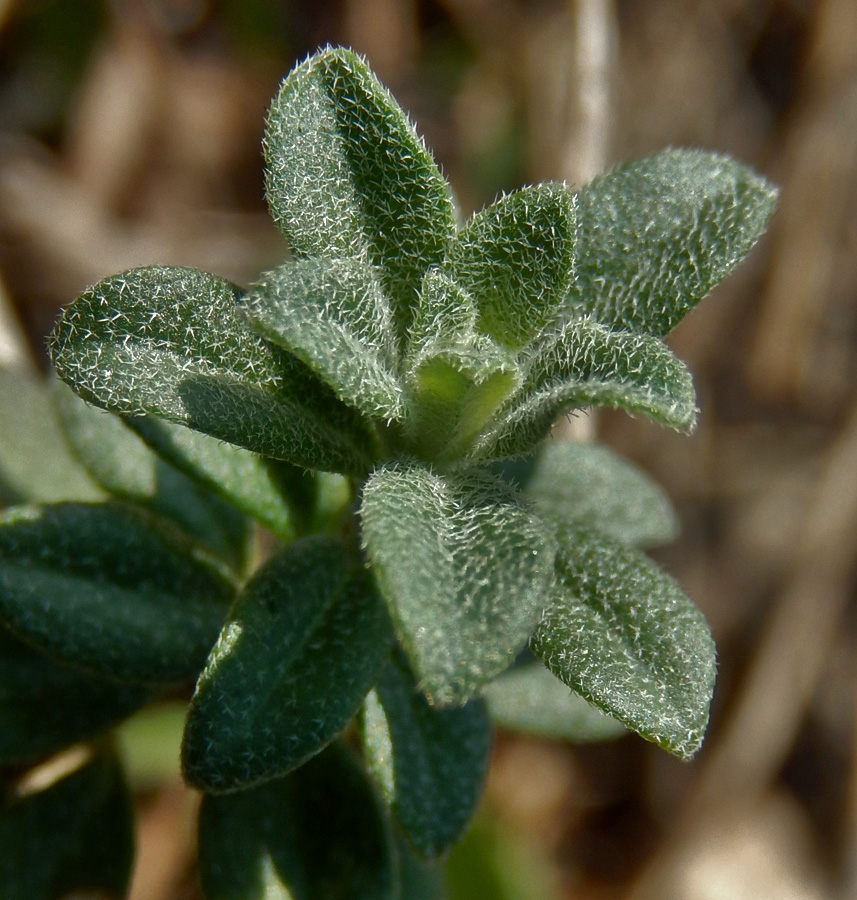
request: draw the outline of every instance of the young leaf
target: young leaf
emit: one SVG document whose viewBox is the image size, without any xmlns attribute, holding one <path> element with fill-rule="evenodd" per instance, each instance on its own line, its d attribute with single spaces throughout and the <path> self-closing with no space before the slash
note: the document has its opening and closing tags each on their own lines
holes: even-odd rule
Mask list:
<svg viewBox="0 0 857 900">
<path fill-rule="evenodd" d="M 361 900 L 399 900 L 396 862 L 383 812 L 368 780 L 349 752 L 335 743 L 295 772 L 252 789 L 226 795 L 205 795 L 201 806 L 199 824 L 199 874 L 205 900 Z"/>
<path fill-rule="evenodd" d="M 5 628 L 0 627 L 0 762 L 17 763 L 34 760 L 96 735 L 117 723 L 147 703 L 154 695 L 149 686 L 121 684 L 100 676 L 90 675 L 57 663 L 13 637 Z"/>
<path fill-rule="evenodd" d="M 576 216 L 574 197 L 565 185 L 546 183 L 516 191 L 476 214 L 459 234 L 450 249 L 446 268 L 454 280 L 474 297 L 478 306 L 480 330 L 501 344 L 514 349 L 521 348 L 538 335 L 559 310 L 574 276 Z"/>
<path fill-rule="evenodd" d="M 84 293 L 65 311 L 53 333 L 50 348 L 57 373 L 85 399 L 111 411 L 127 415 L 151 414 L 192 428 L 266 456 L 284 459 L 306 467 L 360 474 L 371 464 L 372 452 L 367 434 L 354 413 L 342 404 L 303 364 L 285 351 L 264 341 L 248 327 L 238 309 L 242 291 L 226 280 L 194 269 L 151 267 L 131 271 L 105 279 Z"/>
<path fill-rule="evenodd" d="M 292 501 L 294 495 L 295 499 L 311 501 L 311 491 L 302 491 L 300 486 L 306 487 L 304 473 L 287 462 L 263 457 L 237 446 L 223 442 L 189 428 L 149 416 L 128 417 L 124 422 L 162 457 L 195 481 L 204 485 L 243 512 L 259 521 L 285 542 L 290 541 L 303 526 L 302 511 Z"/>
<path fill-rule="evenodd" d="M 485 695 L 492 718 L 504 728 L 549 739 L 588 742 L 608 740 L 628 733 L 625 726 L 595 707 L 573 692 L 538 661 L 513 667 L 503 673 L 486 687 Z"/>
<path fill-rule="evenodd" d="M 0 895 L 6 900 L 55 900 L 60 897 L 95 895 L 125 896 L 131 872 L 134 849 L 133 804 L 120 767 L 114 755 L 105 752 L 44 789 L 18 797 L 0 807 Z"/>
<path fill-rule="evenodd" d="M 715 677 L 715 648 L 704 618 L 676 583 L 639 552 L 578 528 L 568 530 L 557 556 L 557 584 L 553 600 L 532 638 L 531 647 L 549 669 L 572 689 L 637 732 L 680 757 L 688 758 L 699 748 L 704 735 Z"/>
<path fill-rule="evenodd" d="M 439 709 L 431 707 L 417 686 L 405 662 L 395 655 L 366 701 L 363 716 L 363 738 L 369 763 L 410 844 L 421 857 L 430 858 L 443 854 L 457 841 L 471 818 L 481 794 L 490 757 L 492 733 L 484 702 L 478 698 L 459 708 Z"/>
<path fill-rule="evenodd" d="M 470 455 L 478 459 L 519 456 L 530 452 L 547 433 L 558 414 L 592 405 L 612 407 L 645 414 L 662 423 L 683 431 L 691 431 L 696 421 L 695 392 L 690 374 L 685 366 L 659 339 L 626 332 L 613 332 L 589 319 L 572 320 L 561 332 L 539 347 L 532 358 L 524 384 L 499 413 L 495 424 L 478 438 Z"/>
<path fill-rule="evenodd" d="M 233 594 L 232 586 L 211 567 L 197 560 L 173 538 L 153 529 L 144 519 L 123 508 L 109 505 L 60 504 L 55 506 L 14 508 L 0 516 L 0 618 L 17 636 L 61 662 L 114 679 L 153 684 L 179 683 L 196 677 L 216 639 Z"/>
<path fill-rule="evenodd" d="M 373 267 L 354 259 L 309 258 L 287 263 L 265 274 L 245 300 L 249 318 L 259 333 L 295 354 L 333 388 L 342 400 L 372 419 L 399 420 L 404 414 L 402 390 L 395 374 L 397 354 L 390 307 Z"/>
<path fill-rule="evenodd" d="M 391 302 L 400 347 L 404 344 L 423 274 L 427 268 L 440 263 L 455 232 L 453 210 L 448 187 L 430 154 L 397 103 L 359 56 L 346 49 L 325 49 L 296 68 L 284 82 L 270 109 L 264 144 L 267 173 L 266 189 L 270 211 L 296 256 L 354 257 L 379 268 L 384 292 Z"/>
<path fill-rule="evenodd" d="M 239 598 L 199 680 L 191 705 L 182 750 L 183 770 L 188 783 L 208 791 L 228 791 L 272 779 L 300 765 L 340 733 L 359 708 L 388 655 L 393 633 L 384 606 L 364 572 L 355 568 L 343 546 L 320 535 L 292 543 L 278 553 L 256 575 Z"/>
<path fill-rule="evenodd" d="M 513 488 L 479 471 L 443 477 L 415 463 L 393 463 L 375 471 L 365 485 L 361 512 L 364 542 L 380 587 L 421 688 L 438 705 L 461 704 L 477 693 L 486 682 L 507 667 L 526 641 L 547 601 L 553 568 L 554 547 L 550 529 L 527 508 Z"/>
<path fill-rule="evenodd" d="M 48 503 L 74 500 L 84 502 L 101 500 L 105 495 L 71 453 L 53 410 L 47 383 L 43 380 L 0 367 L 0 505 L 42 502 Z"/>
<path fill-rule="evenodd" d="M 626 164 L 578 191 L 578 274 L 569 291 L 567 303 L 574 311 L 588 313 L 609 327 L 665 335 L 717 284 L 741 261 L 764 230 L 776 205 L 777 190 L 747 167 L 726 157 L 698 150 L 667 150 Z"/>
<path fill-rule="evenodd" d="M 144 505 L 172 520 L 194 539 L 235 566 L 240 566 L 245 554 L 247 533 L 244 519 L 231 507 L 158 457 L 115 415 L 86 403 L 64 384 L 57 381 L 54 393 L 58 414 L 69 441 L 78 457 L 95 480 L 116 497 Z"/>
<path fill-rule="evenodd" d="M 664 491 L 646 474 L 615 454 L 605 446 L 591 443 L 581 444 L 561 440 L 545 442 L 540 449 L 534 465 L 523 485 L 523 492 L 541 514 L 561 525 L 578 525 L 595 530 L 619 542 L 642 547 L 665 542 L 675 537 L 678 529 L 676 516 Z"/>
<path fill-rule="evenodd" d="M 454 459 L 461 456 L 485 424 L 520 383 L 521 377 L 514 355 L 476 330 L 476 308 L 470 295 L 440 270 L 431 270 L 425 278 L 406 362 L 407 368 L 405 379 L 409 394 L 409 414 L 403 433 L 416 454 L 425 459 Z"/>
</svg>

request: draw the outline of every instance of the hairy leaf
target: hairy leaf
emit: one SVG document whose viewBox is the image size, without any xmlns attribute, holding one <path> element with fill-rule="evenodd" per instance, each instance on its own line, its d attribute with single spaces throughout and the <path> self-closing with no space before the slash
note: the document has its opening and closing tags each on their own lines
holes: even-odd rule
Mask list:
<svg viewBox="0 0 857 900">
<path fill-rule="evenodd" d="M 356 259 L 308 258 L 287 263 L 265 274 L 245 300 L 251 323 L 261 334 L 295 354 L 333 388 L 342 400 L 371 418 L 395 421 L 404 415 L 402 389 L 396 377 L 397 356 L 391 311 L 375 270 Z"/>
<path fill-rule="evenodd" d="M 416 454 L 425 459 L 454 459 L 462 455 L 496 410 L 520 383 L 521 376 L 513 354 L 476 330 L 476 311 L 472 297 L 440 270 L 431 270 L 425 278 L 406 362 L 407 370 L 405 377 L 409 395 L 409 414 L 403 433 Z"/>
<path fill-rule="evenodd" d="M 125 896 L 130 878 L 134 853 L 133 804 L 119 764 L 113 754 L 105 752 L 43 789 L 17 797 L 0 808 L 0 895 L 6 900 L 55 900 L 60 897 L 95 895 Z"/>
<path fill-rule="evenodd" d="M 149 416 L 127 417 L 126 424 L 140 435 L 157 453 L 195 481 L 206 486 L 241 511 L 259 521 L 284 541 L 291 540 L 302 525 L 302 511 L 292 501 L 309 499 L 299 486 L 304 480 L 302 471 L 284 461 L 263 457 L 237 446 L 223 442 L 189 428 Z"/>
<path fill-rule="evenodd" d="M 571 690 L 538 661 L 510 668 L 487 686 L 485 695 L 492 718 L 504 728 L 549 739 L 557 739 L 575 742 L 588 742 L 608 740 L 627 733 L 625 726 L 589 703 Z"/>
<path fill-rule="evenodd" d="M 360 57 L 348 50 L 328 48 L 313 56 L 288 75 L 270 109 L 264 146 L 267 169 L 267 198 L 272 215 L 297 256 L 354 257 L 379 268 L 383 288 L 391 303 L 400 346 L 404 343 L 424 270 L 441 262 L 455 230 L 450 191 L 432 158 L 400 107 Z"/>
<path fill-rule="evenodd" d="M 417 464 L 394 463 L 375 471 L 365 485 L 361 510 L 364 543 L 400 637 L 422 689 L 434 704 L 460 704 L 476 694 L 486 682 L 507 667 L 526 641 L 546 603 L 552 575 L 554 548 L 549 528 L 530 512 L 513 489 L 481 471 L 442 477 Z"/>
<path fill-rule="evenodd" d="M 382 601 L 361 568 L 355 569 L 345 549 L 332 539 L 319 536 L 296 541 L 282 550 L 261 569 L 240 596 L 198 682 L 188 718 L 182 750 L 183 773 L 190 784 L 209 791 L 226 791 L 251 785 L 282 775 L 319 751 L 343 730 L 372 686 L 388 654 L 393 633 Z"/>
<path fill-rule="evenodd" d="M 368 437 L 356 417 L 296 358 L 260 338 L 245 323 L 239 311 L 240 289 L 224 279 L 194 269 L 149 267 L 106 278 L 84 293 L 64 312 L 51 337 L 50 349 L 58 375 L 87 400 L 115 412 L 131 416 L 153 414 L 259 453 L 312 468 L 360 474 L 371 464 L 372 453 Z"/>
<path fill-rule="evenodd" d="M 726 157 L 698 150 L 667 150 L 626 164 L 578 191 L 578 274 L 569 291 L 567 303 L 574 310 L 589 313 L 609 327 L 663 335 L 669 332 L 699 301 L 741 261 L 764 230 L 775 209 L 777 190 L 747 167 Z"/>
<path fill-rule="evenodd" d="M 540 513 L 561 525 L 582 525 L 623 543 L 639 546 L 647 546 L 665 542 L 675 537 L 678 529 L 677 519 L 666 494 L 649 476 L 602 445 L 590 443 L 582 444 L 560 440 L 545 442 L 540 449 L 534 465 L 523 486 L 525 496 L 532 501 Z"/>
<path fill-rule="evenodd" d="M 15 763 L 30 761 L 62 749 L 76 742 L 89 739 L 117 723 L 147 703 L 154 694 L 149 686 L 123 684 L 59 664 L 15 638 L 4 628 L 0 627 L 0 762 Z"/>
<path fill-rule="evenodd" d="M 365 776 L 348 751 L 335 744 L 289 775 L 249 790 L 226 795 L 205 795 L 201 806 L 199 825 L 199 870 L 201 887 L 207 900 L 398 900 L 398 879 L 387 826 L 380 805 Z"/>
<path fill-rule="evenodd" d="M 60 419 L 73 450 L 95 480 L 116 497 L 145 505 L 154 512 L 170 518 L 196 540 L 234 565 L 240 565 L 245 553 L 247 532 L 244 519 L 231 507 L 157 456 L 117 416 L 85 402 L 63 383 L 55 384 L 55 400 Z M 204 440 L 214 440 L 188 431 Z"/>
<path fill-rule="evenodd" d="M 715 677 L 715 648 L 703 616 L 676 583 L 641 553 L 581 529 L 569 529 L 557 557 L 557 585 L 553 601 L 530 641 L 533 651 L 555 675 L 578 693 L 637 732 L 680 757 L 691 757 L 703 740 Z"/>
<path fill-rule="evenodd" d="M 455 280 L 475 298 L 479 313 L 479 328 L 498 342 L 513 349 L 521 348 L 538 335 L 556 315 L 572 281 L 574 271 L 576 218 L 574 197 L 565 185 L 547 183 L 522 189 L 503 198 L 475 215 L 460 233 L 450 249 L 446 268 Z"/>
<path fill-rule="evenodd" d="M 480 797 L 490 757 L 492 733 L 484 702 L 476 698 L 461 708 L 438 709 L 430 705 L 417 686 L 405 662 L 397 654 L 384 671 L 374 691 L 367 697 L 363 717 L 363 737 L 368 759 L 387 801 L 393 809 L 409 844 L 423 857 L 432 858 L 445 853 L 460 837 L 470 820 Z"/>
<path fill-rule="evenodd" d="M 572 320 L 559 336 L 553 337 L 534 353 L 522 388 L 511 398 L 500 412 L 493 427 L 485 431 L 475 443 L 471 455 L 475 458 L 510 457 L 526 454 L 544 437 L 559 414 L 593 405 L 612 407 L 645 414 L 662 423 L 683 431 L 691 431 L 696 420 L 695 392 L 690 374 L 685 366 L 659 339 L 627 332 L 613 332 L 589 319 Z"/>
<path fill-rule="evenodd" d="M 210 566 L 196 559 L 177 540 L 151 528 L 147 521 L 124 508 L 107 505 L 64 504 L 40 507 L 16 507 L 0 516 L 0 618 L 16 635 L 61 662 L 115 679 L 156 684 L 180 682 L 195 678 L 216 639 L 233 594 L 232 586 Z"/>
<path fill-rule="evenodd" d="M 0 505 L 41 502 L 82 501 L 96 501 L 103 498 L 104 493 L 90 477 L 71 452 L 55 415 L 46 380 L 0 367 Z"/>
</svg>

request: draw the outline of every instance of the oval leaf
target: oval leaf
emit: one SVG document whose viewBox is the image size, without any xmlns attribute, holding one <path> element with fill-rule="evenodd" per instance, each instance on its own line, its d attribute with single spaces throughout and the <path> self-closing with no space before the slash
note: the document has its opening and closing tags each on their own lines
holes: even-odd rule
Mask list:
<svg viewBox="0 0 857 900">
<path fill-rule="evenodd" d="M 312 56 L 289 75 L 272 104 L 267 123 L 264 146 L 267 174 L 266 189 L 270 211 L 296 256 L 354 257 L 379 268 L 385 294 L 390 298 L 400 346 L 404 345 L 422 277 L 428 267 L 439 264 L 455 231 L 452 203 L 446 181 L 395 99 L 386 90 L 360 57 L 346 49 L 326 49 Z"/>
<path fill-rule="evenodd" d="M 153 684 L 177 683 L 194 678 L 202 667 L 225 618 L 234 590 L 229 582 L 181 548 L 181 543 L 153 529 L 138 515 L 111 505 L 60 504 L 55 506 L 14 508 L 0 517 L 0 617 L 17 636 L 61 662 L 116 679 Z"/>
<path fill-rule="evenodd" d="M 524 494 L 542 514 L 560 525 L 579 525 L 599 532 L 622 543 L 643 547 L 665 542 L 677 536 L 678 526 L 676 516 L 665 493 L 649 476 L 602 445 L 559 440 L 545 442 L 540 448 L 534 464 L 523 485 Z"/>
<path fill-rule="evenodd" d="M 240 289 L 223 278 L 193 269 L 149 267 L 106 278 L 80 296 L 64 313 L 51 336 L 50 349 L 57 374 L 88 401 L 117 413 L 129 415 L 153 414 L 267 456 L 285 459 L 310 468 L 360 474 L 372 463 L 368 439 L 356 417 L 294 357 L 252 332 L 239 312 Z"/>
<path fill-rule="evenodd" d="M 603 406 L 646 414 L 661 423 L 686 432 L 694 427 L 697 413 L 693 381 L 686 367 L 660 339 L 628 332 L 614 332 L 588 318 L 569 322 L 559 336 L 551 338 L 535 350 L 523 385 L 500 412 L 493 427 L 485 431 L 474 444 L 471 456 L 478 459 L 526 455 L 548 432 L 559 414 L 590 406 Z"/>
<path fill-rule="evenodd" d="M 285 547 L 262 568 L 241 594 L 200 678 L 191 706 L 182 749 L 183 774 L 189 783 L 207 791 L 224 791 L 252 785 L 286 773 L 319 751 L 345 728 L 374 682 L 388 654 L 392 633 L 384 604 L 361 568 L 355 569 L 344 547 L 329 538 L 310 537 Z"/>
<path fill-rule="evenodd" d="M 484 702 L 477 698 L 461 708 L 438 709 L 430 705 L 417 686 L 405 662 L 396 656 L 384 671 L 374 691 L 367 697 L 363 717 L 363 738 L 369 763 L 411 846 L 423 857 L 432 858 L 443 854 L 458 840 L 472 817 L 482 792 L 490 758 L 492 732 Z"/>
<path fill-rule="evenodd" d="M 593 181 L 578 192 L 578 242 L 577 273 L 566 302 L 575 312 L 586 312 L 612 329 L 626 329 L 664 336 L 720 281 L 742 260 L 765 229 L 775 207 L 778 190 L 748 168 L 730 158 L 698 150 L 673 149 L 635 160 Z"/>
<path fill-rule="evenodd" d="M 328 383 L 342 400 L 368 417 L 390 421 L 402 418 L 404 411 L 402 389 L 396 376 L 397 352 L 390 308 L 374 270 L 356 260 L 313 258 L 293 261 L 265 274 L 246 299 L 248 316 L 258 332 L 292 352 Z"/>
<path fill-rule="evenodd" d="M 442 705 L 463 703 L 510 663 L 527 640 L 545 604 L 552 575 L 554 547 L 549 528 L 528 509 L 513 489 L 483 472 L 442 477 L 417 464 L 395 463 L 375 471 L 365 485 L 361 512 L 364 543 L 401 640 L 422 689 L 432 702 Z"/>
<path fill-rule="evenodd" d="M 291 775 L 248 790 L 226 795 L 205 795 L 200 809 L 199 832 L 199 872 L 205 900 L 283 900 L 287 898 L 321 900 L 398 900 L 398 879 L 387 824 L 370 784 L 348 750 L 334 744 Z"/>
<path fill-rule="evenodd" d="M 556 317 L 574 276 L 576 217 L 574 197 L 564 184 L 544 183 L 516 191 L 476 214 L 466 225 L 450 248 L 446 269 L 457 283 L 474 297 L 479 311 L 478 328 L 499 343 L 517 350 L 539 335 L 548 322 Z"/>
<path fill-rule="evenodd" d="M 532 637 L 532 650 L 555 675 L 583 697 L 634 730 L 678 756 L 688 758 L 699 748 L 706 728 L 716 669 L 714 644 L 704 618 L 677 584 L 641 553 L 580 529 L 568 530 L 557 556 L 557 584 L 554 600 Z"/>
</svg>

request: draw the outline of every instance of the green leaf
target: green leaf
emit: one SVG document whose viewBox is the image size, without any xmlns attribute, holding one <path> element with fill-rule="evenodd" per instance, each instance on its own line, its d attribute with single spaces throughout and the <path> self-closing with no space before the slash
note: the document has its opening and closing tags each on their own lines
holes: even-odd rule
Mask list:
<svg viewBox="0 0 857 900">
<path fill-rule="evenodd" d="M 104 891 L 111 896 L 125 896 L 131 872 L 134 850 L 133 805 L 119 764 L 112 753 L 102 753 L 68 775 L 40 790 L 17 797 L 0 808 L 0 893 L 5 900 L 50 900 Z"/>
<path fill-rule="evenodd" d="M 153 691 L 149 686 L 123 684 L 61 665 L 16 639 L 4 628 L 0 627 L 0 762 L 16 763 L 34 760 L 96 735 L 117 723 L 152 699 Z"/>
<path fill-rule="evenodd" d="M 513 349 L 519 349 L 536 337 L 557 314 L 574 277 L 576 216 L 574 197 L 564 184 L 544 183 L 508 195 L 475 215 L 460 233 L 450 249 L 446 268 L 455 280 L 475 298 L 479 313 L 479 328 L 498 342 Z"/>
<path fill-rule="evenodd" d="M 668 333 L 699 301 L 741 261 L 764 230 L 774 211 L 778 190 L 742 164 L 723 156 L 697 150 L 667 150 L 625 165 L 583 187 L 578 194 L 578 252 L 577 276 L 569 291 L 567 303 L 573 310 L 588 313 L 609 327 L 662 335 Z"/>
<path fill-rule="evenodd" d="M 216 639 L 233 593 L 232 586 L 210 566 L 193 557 L 174 536 L 166 536 L 129 510 L 109 505 L 62 504 L 53 506 L 13 508 L 0 517 L 0 617 L 16 635 L 61 662 L 114 679 L 155 684 L 179 683 L 196 677 Z"/>
<path fill-rule="evenodd" d="M 526 641 L 547 601 L 553 566 L 554 546 L 549 528 L 528 509 L 514 490 L 480 470 L 445 477 L 431 472 L 419 464 L 393 463 L 375 471 L 365 485 L 361 512 L 364 542 L 380 587 L 422 690 L 438 705 L 460 704 L 476 694 L 486 682 L 507 667 Z"/>
<path fill-rule="evenodd" d="M 490 758 L 492 732 L 484 702 L 478 698 L 459 708 L 438 709 L 430 705 L 417 686 L 405 662 L 397 654 L 384 671 L 374 691 L 367 696 L 363 717 L 363 738 L 369 763 L 411 846 L 423 857 L 432 858 L 445 853 L 460 837 L 470 820 L 481 795 Z"/>
<path fill-rule="evenodd" d="M 625 726 L 589 703 L 571 690 L 539 662 L 522 664 L 509 669 L 486 687 L 486 699 L 493 719 L 504 728 L 549 739 L 557 739 L 575 742 L 590 742 L 608 740 L 628 733 Z"/>
<path fill-rule="evenodd" d="M 189 535 L 219 556 L 228 559 L 232 565 L 239 567 L 245 555 L 247 534 L 245 522 L 237 512 L 153 453 L 118 417 L 84 401 L 62 382 L 54 385 L 57 410 L 68 439 L 78 457 L 95 480 L 116 497 L 142 504 L 175 522 Z M 203 440 L 213 440 L 200 435 Z"/>
<path fill-rule="evenodd" d="M 532 637 L 531 648 L 550 670 L 572 689 L 643 736 L 682 758 L 688 758 L 699 748 L 705 732 L 716 669 L 714 644 L 703 616 L 674 581 L 641 553 L 581 529 L 569 529 L 557 558 L 557 585 L 553 601 Z"/>
<path fill-rule="evenodd" d="M 364 773 L 348 751 L 334 744 L 291 775 L 248 790 L 226 795 L 205 795 L 201 806 L 199 825 L 199 870 L 201 887 L 207 900 L 398 900 L 398 878 L 388 830 L 380 805 Z"/>
<path fill-rule="evenodd" d="M 400 347 L 404 344 L 425 269 L 440 263 L 456 230 L 448 185 L 400 107 L 359 56 L 348 50 L 328 48 L 309 58 L 286 78 L 269 112 L 264 147 L 267 170 L 267 194 L 270 211 L 296 256 L 352 257 L 379 268 L 384 292 L 391 302 Z"/>
<path fill-rule="evenodd" d="M 344 547 L 330 538 L 316 536 L 292 543 L 277 554 L 258 572 L 239 598 L 199 680 L 190 710 L 182 753 L 184 776 L 189 783 L 207 791 L 226 791 L 268 780 L 297 767 L 337 736 L 355 714 L 386 660 L 393 634 L 384 606 L 362 568 L 354 565 Z"/>
<path fill-rule="evenodd" d="M 402 418 L 404 411 L 402 388 L 396 377 L 397 351 L 390 307 L 376 273 L 370 266 L 353 259 L 310 258 L 287 263 L 265 274 L 246 299 L 247 312 L 253 325 L 259 333 L 295 354 L 333 388 L 342 400 L 371 418 L 391 421 Z"/>
<path fill-rule="evenodd" d="M 530 452 L 547 433 L 559 414 L 593 405 L 617 408 L 645 414 L 661 423 L 686 432 L 694 428 L 697 412 L 692 379 L 685 365 L 657 338 L 625 332 L 613 332 L 589 319 L 572 320 L 560 335 L 540 346 L 532 358 L 524 384 L 499 413 L 494 425 L 478 438 L 470 455 L 477 459 L 518 456 Z"/>
<path fill-rule="evenodd" d="M 404 428 L 405 438 L 416 454 L 425 459 L 453 460 L 464 454 L 472 441 L 495 412 L 520 383 L 521 377 L 514 355 L 476 330 L 476 310 L 471 297 L 459 286 L 440 270 L 431 270 L 426 276 L 408 350 L 406 380 L 409 396 L 409 415 Z"/>
<path fill-rule="evenodd" d="M 84 293 L 64 312 L 51 337 L 50 348 L 57 373 L 85 399 L 111 411 L 131 416 L 153 414 L 259 453 L 311 468 L 361 474 L 371 465 L 372 452 L 366 432 L 356 417 L 299 360 L 253 333 L 239 311 L 240 289 L 224 279 L 193 269 L 149 267 L 106 278 Z"/>
<path fill-rule="evenodd" d="M 103 498 L 104 492 L 95 484 L 72 454 L 57 420 L 46 381 L 0 367 L 0 505 L 39 502 L 58 502 L 66 500 L 95 501 Z"/>
<path fill-rule="evenodd" d="M 667 495 L 649 476 L 602 445 L 559 440 L 545 442 L 540 448 L 534 465 L 523 486 L 524 493 L 540 513 L 561 525 L 579 525 L 599 532 L 622 543 L 643 547 L 665 542 L 674 538 L 679 530 L 677 520 Z"/>
<path fill-rule="evenodd" d="M 191 478 L 209 488 L 238 509 L 259 521 L 285 542 L 290 541 L 303 526 L 304 513 L 295 501 L 310 500 L 311 491 L 303 490 L 305 478 L 301 470 L 284 461 L 268 458 L 179 425 L 149 416 L 126 418 L 126 424 L 135 431 L 161 456 Z"/>
</svg>

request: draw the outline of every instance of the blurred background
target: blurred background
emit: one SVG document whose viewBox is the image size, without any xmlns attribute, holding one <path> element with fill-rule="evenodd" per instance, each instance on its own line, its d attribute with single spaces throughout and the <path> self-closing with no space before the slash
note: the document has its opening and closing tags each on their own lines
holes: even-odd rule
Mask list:
<svg viewBox="0 0 857 900">
<path fill-rule="evenodd" d="M 294 63 L 325 43 L 348 44 L 363 54 L 415 121 L 449 178 L 465 215 L 524 183 L 557 178 L 576 186 L 620 162 L 672 144 L 732 153 L 782 187 L 781 203 L 771 228 L 744 264 L 674 331 L 669 342 L 696 375 L 702 423 L 690 439 L 623 415 L 602 413 L 572 423 L 641 464 L 667 488 L 683 520 L 681 539 L 655 554 L 704 610 L 719 646 L 719 675 L 707 744 L 691 764 L 683 764 L 632 735 L 607 744 L 574 747 L 500 734 L 484 806 L 470 835 L 448 862 L 451 900 L 741 900 L 857 898 L 857 618 L 853 601 L 857 558 L 857 8 L 855 0 L 481 0 L 219 0 L 0 0 L 0 364 L 45 369 L 44 339 L 59 309 L 93 281 L 136 264 L 198 265 L 245 284 L 283 256 L 283 245 L 264 209 L 260 144 L 267 102 Z M 140 793 L 140 852 L 132 900 L 193 900 L 192 825 L 195 799 L 174 777 L 177 723 L 162 715 L 156 723 L 136 722 L 124 734 Z"/>
</svg>

